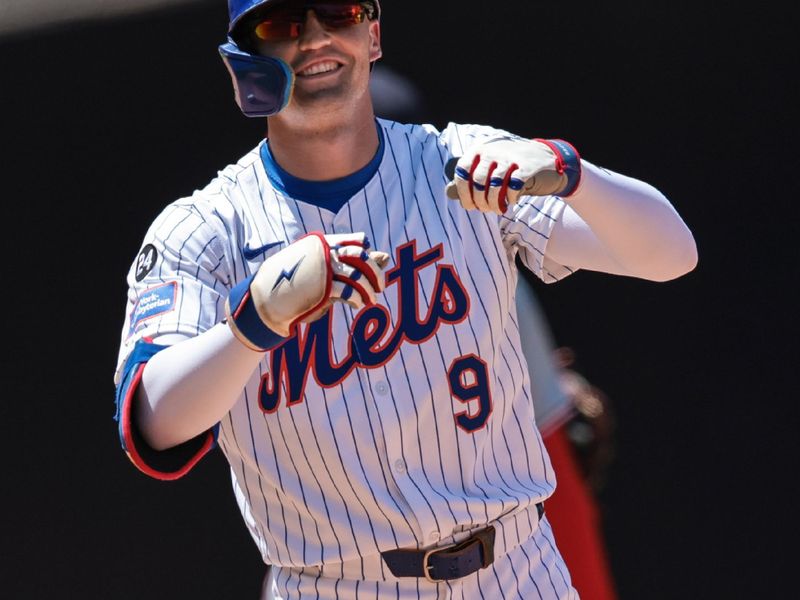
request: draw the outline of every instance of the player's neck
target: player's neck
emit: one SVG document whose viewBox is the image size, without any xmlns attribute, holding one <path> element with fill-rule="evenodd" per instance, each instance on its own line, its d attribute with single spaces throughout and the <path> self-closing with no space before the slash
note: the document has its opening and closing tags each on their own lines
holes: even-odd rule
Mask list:
<svg viewBox="0 0 800 600">
<path fill-rule="evenodd" d="M 373 113 L 369 110 L 367 114 L 347 123 L 340 122 L 330 127 L 306 127 L 301 131 L 277 119 L 269 121 L 269 139 L 270 149 L 275 160 L 282 168 L 295 177 L 311 181 L 325 181 L 345 177 L 359 170 L 371 161 L 380 146 Z"/>
</svg>

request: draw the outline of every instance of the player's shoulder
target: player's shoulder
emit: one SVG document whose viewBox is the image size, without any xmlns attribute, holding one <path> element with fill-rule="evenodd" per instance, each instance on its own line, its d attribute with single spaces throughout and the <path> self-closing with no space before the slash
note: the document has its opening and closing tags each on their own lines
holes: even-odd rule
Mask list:
<svg viewBox="0 0 800 600">
<path fill-rule="evenodd" d="M 216 175 L 203 187 L 196 189 L 190 194 L 178 199 L 171 203 L 171 208 L 178 208 L 189 209 L 204 215 L 212 214 L 217 215 L 225 214 L 233 206 L 237 206 L 241 198 L 251 191 L 258 188 L 259 183 L 260 159 L 260 149 L 263 141 L 250 150 L 235 162 L 229 164 L 217 171 Z"/>
<path fill-rule="evenodd" d="M 439 135 L 443 144 L 449 148 L 454 155 L 461 155 L 471 146 L 491 138 L 511 135 L 508 131 L 488 125 L 472 123 L 461 123 L 449 122 L 442 130 Z"/>
<path fill-rule="evenodd" d="M 418 138 L 439 137 L 446 137 L 459 134 L 468 135 L 474 135 L 484 129 L 487 134 L 497 130 L 493 128 L 482 125 L 470 124 L 461 124 L 452 122 L 448 122 L 443 128 L 431 123 L 406 123 L 378 117 L 376 120 L 383 129 L 386 134 L 397 136 L 406 136 Z"/>
<path fill-rule="evenodd" d="M 177 222 L 196 225 L 198 228 L 205 229 L 209 226 L 213 229 L 226 230 L 225 223 L 235 218 L 240 211 L 241 200 L 247 193 L 247 189 L 257 185 L 257 166 L 259 159 L 259 144 L 235 162 L 224 167 L 204 186 L 163 206 L 151 225 L 151 230 L 162 231 Z"/>
<path fill-rule="evenodd" d="M 395 143 L 406 139 L 410 140 L 423 141 L 428 138 L 437 136 L 439 132 L 434 125 L 428 124 L 406 123 L 377 117 L 376 121 L 383 131 L 384 136 L 388 143 Z"/>
<path fill-rule="evenodd" d="M 258 185 L 257 173 L 261 163 L 261 148 L 266 141 L 262 140 L 234 163 L 229 164 L 217 172 L 216 176 L 202 189 L 196 191 L 194 195 L 212 197 L 220 194 L 225 195 L 231 193 L 231 190 L 238 188 L 246 188 Z"/>
<path fill-rule="evenodd" d="M 394 145 L 398 143 L 418 143 L 424 145 L 433 143 L 448 150 L 450 155 L 459 155 L 472 145 L 493 137 L 512 135 L 506 131 L 495 127 L 479 124 L 466 124 L 449 122 L 442 128 L 430 123 L 417 124 L 411 123 L 403 123 L 379 118 L 378 122 L 382 127 L 389 145 Z"/>
</svg>

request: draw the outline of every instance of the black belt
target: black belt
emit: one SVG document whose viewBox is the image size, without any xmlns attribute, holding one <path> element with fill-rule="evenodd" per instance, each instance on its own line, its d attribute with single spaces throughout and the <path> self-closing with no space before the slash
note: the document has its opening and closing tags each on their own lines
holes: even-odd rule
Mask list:
<svg viewBox="0 0 800 600">
<path fill-rule="evenodd" d="M 396 577 L 423 577 L 433 582 L 461 578 L 487 567 L 494 561 L 494 548 L 495 530 L 493 526 L 489 526 L 476 532 L 468 538 L 456 544 L 439 548 L 412 550 L 399 549 L 382 552 L 382 556 L 392 574 Z M 543 503 L 538 503 L 536 507 L 540 520 L 544 513 Z"/>
</svg>

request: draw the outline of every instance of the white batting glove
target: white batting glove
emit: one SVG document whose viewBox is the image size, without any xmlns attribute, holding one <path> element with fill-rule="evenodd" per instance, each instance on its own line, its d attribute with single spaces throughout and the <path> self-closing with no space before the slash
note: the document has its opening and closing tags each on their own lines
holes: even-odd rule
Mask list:
<svg viewBox="0 0 800 600">
<path fill-rule="evenodd" d="M 356 309 L 376 303 L 376 294 L 384 290 L 385 284 L 383 269 L 388 263 L 389 255 L 383 252 L 369 250 L 369 241 L 364 233 L 325 235 L 315 232 L 301 238 L 270 257 L 261 265 L 256 273 L 233 288 L 226 303 L 226 314 L 228 323 L 236 337 L 252 350 L 265 351 L 275 346 L 291 334 L 298 323 L 317 321 L 337 301 L 344 302 Z"/>
<path fill-rule="evenodd" d="M 515 204 L 521 195 L 557 195 L 566 197 L 575 191 L 580 180 L 581 170 L 580 157 L 573 146 L 562 140 L 527 139 L 507 136 L 488 140 L 475 147 L 458 159 L 453 177 L 446 190 L 447 196 L 452 199 L 458 199 L 464 208 L 504 214 L 509 206 Z"/>
</svg>

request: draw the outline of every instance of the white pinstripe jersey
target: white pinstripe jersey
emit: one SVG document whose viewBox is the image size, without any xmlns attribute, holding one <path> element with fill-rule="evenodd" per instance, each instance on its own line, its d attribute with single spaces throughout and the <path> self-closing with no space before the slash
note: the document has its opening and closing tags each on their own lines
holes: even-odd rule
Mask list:
<svg viewBox="0 0 800 600">
<path fill-rule="evenodd" d="M 512 548 L 528 538 L 536 524 L 534 505 L 553 493 L 555 478 L 535 425 L 527 369 L 520 347 L 514 297 L 516 285 L 515 254 L 542 279 L 553 282 L 571 271 L 543 257 L 549 233 L 565 206 L 558 197 L 525 197 L 504 216 L 465 210 L 445 195 L 444 162 L 478 140 L 505 132 L 483 126 L 450 124 L 441 132 L 428 125 L 404 125 L 379 119 L 384 151 L 377 172 L 336 214 L 291 197 L 274 187 L 262 163 L 259 146 L 222 172 L 205 188 L 168 206 L 148 230 L 142 254 L 129 273 L 129 294 L 118 375 L 135 342 L 177 332 L 195 336 L 221 321 L 229 288 L 255 271 L 281 244 L 253 257 L 252 249 L 279 242 L 288 243 L 309 232 L 367 232 L 373 248 L 391 253 L 386 290 L 378 296 L 379 305 L 356 313 L 348 306 L 336 305 L 329 314 L 266 354 L 230 412 L 219 425 L 217 442 L 230 463 L 234 491 L 245 522 L 267 563 L 286 566 L 337 564 L 392 548 L 430 545 L 492 522 L 498 526 L 498 546 Z"/>
</svg>

